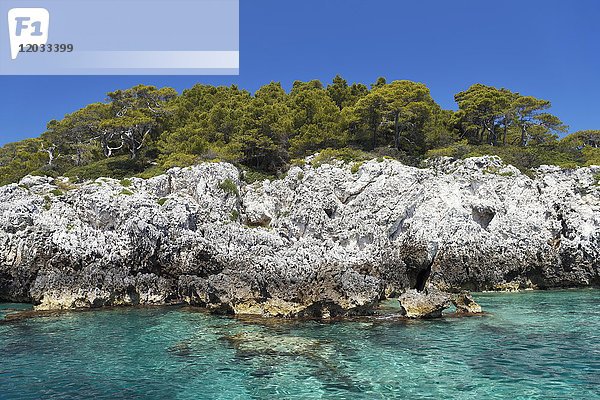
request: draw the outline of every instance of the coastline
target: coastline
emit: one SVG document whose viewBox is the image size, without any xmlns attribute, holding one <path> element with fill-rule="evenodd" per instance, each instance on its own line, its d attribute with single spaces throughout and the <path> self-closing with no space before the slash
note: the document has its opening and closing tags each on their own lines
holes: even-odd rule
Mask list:
<svg viewBox="0 0 600 400">
<path fill-rule="evenodd" d="M 397 297 L 407 289 L 428 285 L 450 292 L 487 290 L 498 285 L 510 288 L 528 286 L 543 288 L 598 285 L 600 280 L 597 262 L 600 215 L 598 188 L 593 179 L 600 167 L 565 170 L 554 167 L 541 167 L 533 179 L 493 156 L 463 160 L 441 159 L 420 170 L 391 160 L 373 160 L 356 167 L 343 163 L 293 167 L 282 180 L 245 183 L 238 169 L 227 163 L 208 163 L 185 169 L 178 168 L 156 178 L 121 181 L 102 178 L 82 184 L 42 177 L 26 177 L 18 184 L 1 187 L 0 248 L 4 257 L 0 273 L 0 299 L 30 301 L 38 310 L 106 307 L 122 305 L 157 305 L 172 302 L 204 307 L 212 312 L 287 317 L 327 318 L 369 314 L 383 298 Z"/>
<path fill-rule="evenodd" d="M 155 309 L 176 309 L 212 315 L 218 315 L 233 318 L 241 322 L 260 323 L 268 325 L 272 322 L 277 324 L 287 321 L 311 321 L 340 323 L 349 322 L 362 322 L 389 321 L 405 322 L 419 320 L 401 315 L 397 298 L 387 298 L 380 301 L 371 314 L 348 316 L 340 316 L 329 318 L 302 317 L 288 318 L 275 318 L 259 314 L 216 314 L 204 307 L 190 305 L 183 302 L 168 304 L 157 304 L 153 305 L 143 304 L 119 306 L 107 306 L 96 308 L 85 307 L 77 308 L 42 310 L 35 310 L 33 303 L 20 303 L 0 302 L 0 306 L 8 304 L 20 306 L 31 306 L 31 309 L 10 309 L 0 320 L 0 324 L 13 322 L 31 318 L 58 317 L 71 313 L 84 312 L 108 312 L 113 311 Z M 515 291 L 505 290 L 494 290 L 470 293 L 477 299 L 491 295 L 515 295 L 535 293 L 553 293 L 587 291 L 600 291 L 600 286 L 582 286 L 578 287 L 538 289 L 523 289 Z M 484 309 L 481 313 L 459 313 L 455 311 L 445 311 L 440 319 L 448 319 L 476 317 L 486 317 L 492 315 Z M 439 318 L 424 318 L 430 320 Z"/>
</svg>

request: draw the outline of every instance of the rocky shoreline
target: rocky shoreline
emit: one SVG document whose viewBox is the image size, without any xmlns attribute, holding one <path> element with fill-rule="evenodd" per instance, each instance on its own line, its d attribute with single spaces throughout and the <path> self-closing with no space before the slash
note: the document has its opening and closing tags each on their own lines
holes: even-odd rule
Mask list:
<svg viewBox="0 0 600 400">
<path fill-rule="evenodd" d="M 46 177 L 25 177 L 20 183 L 0 187 L 0 301 L 33 303 L 37 310 L 185 303 L 206 308 L 214 312 L 289 317 L 328 317 L 370 314 L 382 299 L 398 296 L 412 288 L 417 294 L 430 287 L 455 294 L 463 290 L 503 290 L 533 288 L 581 287 L 600 284 L 600 187 L 596 184 L 600 166 L 565 171 L 557 167 L 540 167 L 532 178 L 490 156 L 463 160 L 440 159 L 419 170 L 388 159 L 352 165 L 343 164 L 293 167 L 284 179 L 246 184 L 237 168 L 228 163 L 206 163 L 188 168 L 176 168 L 149 180 L 134 178 L 122 181 L 102 178 L 81 185 Z"/>
</svg>

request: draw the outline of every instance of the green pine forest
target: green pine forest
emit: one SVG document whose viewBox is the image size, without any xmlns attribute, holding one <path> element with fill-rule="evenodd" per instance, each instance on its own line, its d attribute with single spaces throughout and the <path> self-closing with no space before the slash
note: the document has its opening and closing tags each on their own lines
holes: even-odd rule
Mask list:
<svg viewBox="0 0 600 400">
<path fill-rule="evenodd" d="M 288 93 L 276 81 L 263 86 L 253 94 L 236 86 L 213 86 L 199 84 L 178 94 L 174 89 L 142 85 L 109 93 L 105 102 L 91 104 L 58 120 L 49 121 L 45 132 L 36 138 L 8 144 L 0 148 L 0 184 L 16 182 L 27 174 L 70 177 L 75 180 L 94 179 L 101 176 L 120 178 L 135 176 L 149 178 L 176 166 L 184 167 L 206 161 L 228 161 L 240 167 L 247 181 L 283 176 L 291 165 L 303 163 L 306 156 L 319 152 L 313 163 L 337 159 L 349 162 L 388 157 L 416 167 L 427 158 L 443 156 L 463 158 L 488 154 L 496 155 L 525 172 L 544 164 L 552 164 L 567 168 L 600 163 L 600 130 L 581 131 L 570 134 L 564 122 L 550 112 L 551 102 L 505 89 L 477 84 L 455 95 L 458 111 L 444 110 L 432 98 L 425 84 L 405 80 L 388 82 L 382 77 L 372 84 L 349 83 L 337 75 L 327 86 L 316 80 L 306 82 L 296 81 Z"/>
</svg>

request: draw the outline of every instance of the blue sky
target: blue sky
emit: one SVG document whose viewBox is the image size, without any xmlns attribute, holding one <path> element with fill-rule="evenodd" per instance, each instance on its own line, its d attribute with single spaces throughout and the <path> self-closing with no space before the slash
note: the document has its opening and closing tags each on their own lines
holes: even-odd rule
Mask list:
<svg viewBox="0 0 600 400">
<path fill-rule="evenodd" d="M 180 91 L 196 83 L 235 84 L 252 91 L 271 81 L 280 81 L 288 88 L 294 80 L 319 79 L 327 83 L 338 72 L 350 82 L 372 83 L 381 75 L 389 80 L 408 79 L 427 83 L 436 101 L 446 108 L 455 108 L 453 95 L 475 83 L 494 85 L 553 101 L 552 111 L 571 127 L 571 131 L 600 128 L 600 0 L 500 0 L 494 1 L 472 0 L 240 0 L 240 23 L 241 71 L 238 77 L 151 77 L 145 76 L 113 77 L 0 77 L 0 144 L 38 135 L 44 131 L 46 122 L 94 102 L 104 100 L 106 92 L 140 83 L 174 87 Z"/>
</svg>

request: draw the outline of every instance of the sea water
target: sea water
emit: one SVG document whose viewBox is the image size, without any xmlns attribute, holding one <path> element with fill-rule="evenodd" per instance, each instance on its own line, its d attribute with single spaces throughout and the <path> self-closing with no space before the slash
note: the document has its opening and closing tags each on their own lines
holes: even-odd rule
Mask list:
<svg viewBox="0 0 600 400">
<path fill-rule="evenodd" d="M 487 312 L 485 316 L 402 322 L 394 317 L 331 322 L 246 319 L 210 315 L 197 309 L 184 307 L 130 308 L 50 314 L 28 318 L 5 318 L 0 324 L 0 399 L 124 398 L 153 399 L 550 399 L 600 399 L 600 290 L 573 290 L 540 292 L 476 294 L 476 298 Z M 0 315 L 15 315 L 14 304 L 1 304 Z"/>
</svg>

